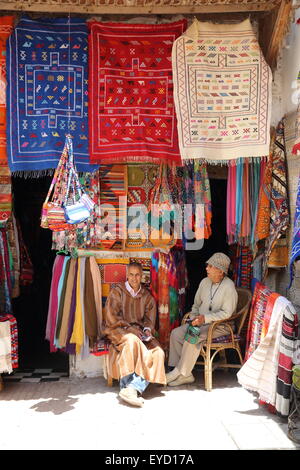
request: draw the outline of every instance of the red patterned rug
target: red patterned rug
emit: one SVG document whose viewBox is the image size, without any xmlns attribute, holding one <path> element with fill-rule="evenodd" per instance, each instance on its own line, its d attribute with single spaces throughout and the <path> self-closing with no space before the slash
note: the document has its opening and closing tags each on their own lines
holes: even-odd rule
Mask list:
<svg viewBox="0 0 300 470">
<path fill-rule="evenodd" d="M 186 19 L 177 22 L 157 25 L 129 24 L 90 22 L 89 49 L 89 133 L 91 163 L 120 162 L 159 162 L 163 160 L 171 162 L 181 163 L 178 144 L 177 124 L 173 99 L 173 88 L 171 54 L 174 40 L 184 32 L 187 24 Z"/>
</svg>

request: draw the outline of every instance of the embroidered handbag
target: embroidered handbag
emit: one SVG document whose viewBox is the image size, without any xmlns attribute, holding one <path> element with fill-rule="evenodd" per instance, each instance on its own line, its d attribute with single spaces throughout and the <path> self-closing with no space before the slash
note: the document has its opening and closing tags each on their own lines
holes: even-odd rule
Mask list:
<svg viewBox="0 0 300 470">
<path fill-rule="evenodd" d="M 185 338 L 184 336 L 185 341 L 186 341 L 192 344 L 196 344 L 199 340 L 199 336 L 201 331 L 200 327 L 198 326 L 189 325 L 185 334 Z"/>
<path fill-rule="evenodd" d="M 72 141 L 68 138 L 69 161 L 68 162 L 68 183 L 64 201 L 63 205 L 65 220 L 66 218 L 67 223 L 74 225 L 82 222 L 89 218 L 92 210 L 95 204 L 92 200 L 83 190 L 80 184 L 77 172 L 74 163 Z M 74 196 L 74 201 L 70 204 L 68 200 L 70 190 L 71 188 Z M 75 202 L 76 195 L 80 198 Z"/>
<path fill-rule="evenodd" d="M 86 195 L 82 195 L 80 199 L 76 202 L 74 204 L 66 205 L 64 208 L 64 214 L 67 222 L 71 224 L 77 224 L 84 221 L 85 220 L 90 216 L 90 211 L 87 206 L 85 202 L 84 197 Z"/>
</svg>

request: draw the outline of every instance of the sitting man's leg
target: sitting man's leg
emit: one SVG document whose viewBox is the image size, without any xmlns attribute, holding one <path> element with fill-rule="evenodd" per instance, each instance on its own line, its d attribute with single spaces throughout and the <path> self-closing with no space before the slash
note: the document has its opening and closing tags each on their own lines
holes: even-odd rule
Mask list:
<svg viewBox="0 0 300 470">
<path fill-rule="evenodd" d="M 188 325 L 182 325 L 172 330 L 170 337 L 170 349 L 169 354 L 168 365 L 174 367 L 174 369 L 166 374 L 167 384 L 177 379 L 181 373 L 178 367 L 182 354 L 183 346 L 185 341 L 184 339 L 185 335 Z"/>
<path fill-rule="evenodd" d="M 176 354 L 172 355 L 172 360 L 177 360 L 176 364 L 169 362 L 169 365 L 175 365 L 175 368 L 170 373 L 166 374 L 167 384 L 171 386 L 175 386 L 192 383 L 195 381 L 192 371 L 198 358 L 201 346 L 201 342 L 207 337 L 208 326 L 206 324 L 201 330 L 197 344 L 192 344 L 185 340 L 184 337 L 187 329 L 187 325 L 183 325 L 175 329 L 171 332 L 170 349 L 170 356 L 171 354 L 171 348 Z"/>
<path fill-rule="evenodd" d="M 150 383 L 140 376 L 139 377 L 136 373 L 132 373 L 120 379 L 120 391 L 119 396 L 126 402 L 134 406 L 139 406 L 139 407 L 143 406 L 144 401 L 142 397 L 138 397 L 138 393 L 142 394 L 148 385 Z"/>
</svg>

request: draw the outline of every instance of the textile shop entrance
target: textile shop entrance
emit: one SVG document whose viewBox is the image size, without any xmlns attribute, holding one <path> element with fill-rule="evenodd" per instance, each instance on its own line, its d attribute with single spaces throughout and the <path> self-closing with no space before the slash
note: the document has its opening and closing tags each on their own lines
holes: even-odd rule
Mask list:
<svg viewBox="0 0 300 470">
<path fill-rule="evenodd" d="M 14 312 L 18 324 L 19 346 L 19 370 L 46 368 L 69 372 L 69 355 L 61 351 L 50 353 L 49 343 L 45 338 L 49 297 L 52 275 L 52 268 L 56 253 L 51 247 L 52 243 L 52 232 L 40 227 L 41 208 L 49 188 L 51 177 L 31 178 L 26 179 L 18 177 L 12 177 L 14 203 L 16 216 L 20 224 L 24 241 L 33 264 L 34 274 L 33 283 L 29 286 L 22 288 L 20 296 L 12 300 Z M 186 251 L 186 259 L 189 284 L 186 299 L 186 311 L 190 310 L 199 283 L 206 275 L 205 262 L 214 252 L 221 251 L 228 254 L 228 246 L 226 240 L 226 197 L 227 185 L 226 174 L 222 176 L 210 177 L 210 184 L 213 216 L 212 221 L 212 236 L 204 242 L 202 250 Z M 212 173 L 218 173 L 217 166 Z"/>
<path fill-rule="evenodd" d="M 41 208 L 51 183 L 51 177 L 32 178 L 12 177 L 12 184 L 15 212 L 16 217 L 20 224 L 24 241 L 29 253 L 33 266 L 33 284 L 22 288 L 21 295 L 13 300 L 14 315 L 17 319 L 19 343 L 19 370 L 47 368 L 69 373 L 69 356 L 63 352 L 50 353 L 49 344 L 45 337 L 49 297 L 52 274 L 52 268 L 56 253 L 51 250 L 52 232 L 41 228 L 40 224 Z"/>
</svg>

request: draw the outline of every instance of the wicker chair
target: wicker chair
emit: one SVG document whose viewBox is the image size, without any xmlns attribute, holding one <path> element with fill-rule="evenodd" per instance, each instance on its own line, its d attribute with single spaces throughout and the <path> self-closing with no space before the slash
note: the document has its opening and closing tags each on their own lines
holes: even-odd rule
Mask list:
<svg viewBox="0 0 300 470">
<path fill-rule="evenodd" d="M 237 311 L 229 319 L 212 322 L 209 328 L 208 333 L 207 340 L 202 343 L 201 349 L 199 355 L 203 357 L 204 361 L 197 361 L 196 364 L 204 365 L 205 388 L 208 392 L 212 390 L 212 373 L 214 369 L 219 367 L 228 368 L 240 368 L 243 363 L 243 359 L 240 346 L 241 334 L 247 316 L 250 308 L 252 295 L 250 290 L 243 288 L 236 288 L 238 295 Z M 216 326 L 221 324 L 228 324 L 230 332 L 227 336 L 212 339 L 213 332 Z M 239 358 L 240 364 L 231 364 L 227 362 L 225 350 L 227 349 L 232 349 L 236 350 Z M 233 320 L 236 328 L 236 333 L 234 333 L 232 327 L 227 323 Z M 213 365 L 213 360 L 218 353 L 221 360 Z M 185 324 L 188 313 L 183 317 L 182 324 Z"/>
</svg>

